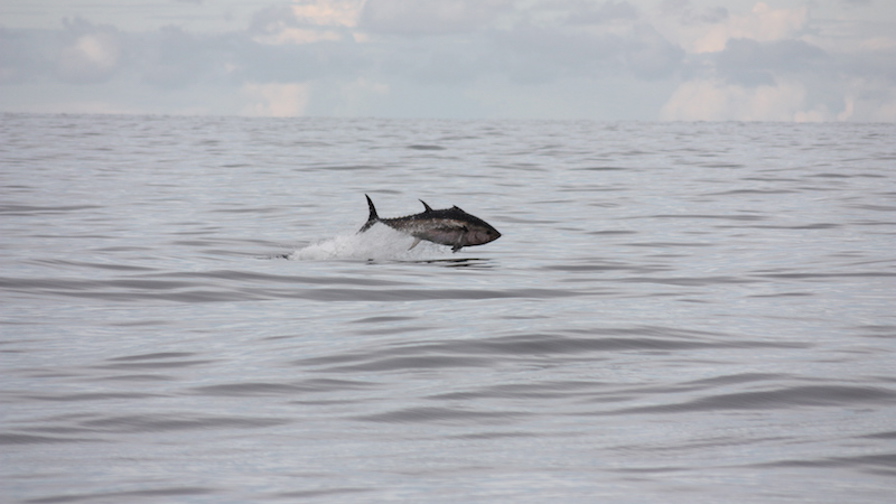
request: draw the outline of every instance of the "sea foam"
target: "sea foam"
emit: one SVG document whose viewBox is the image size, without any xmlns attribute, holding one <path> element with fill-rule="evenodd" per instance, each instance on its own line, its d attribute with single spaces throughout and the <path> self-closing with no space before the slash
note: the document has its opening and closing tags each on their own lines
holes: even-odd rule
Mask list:
<svg viewBox="0 0 896 504">
<path fill-rule="evenodd" d="M 414 241 L 413 237 L 399 232 L 378 223 L 363 233 L 342 234 L 315 242 L 289 254 L 287 259 L 305 261 L 342 259 L 349 260 L 387 260 L 416 261 L 432 259 L 444 256 L 448 248 L 424 241 L 410 249 Z"/>
</svg>

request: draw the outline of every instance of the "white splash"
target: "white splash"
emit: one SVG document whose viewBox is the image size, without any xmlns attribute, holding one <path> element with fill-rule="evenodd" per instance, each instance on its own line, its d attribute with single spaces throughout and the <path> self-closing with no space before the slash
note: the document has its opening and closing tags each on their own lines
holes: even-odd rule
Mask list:
<svg viewBox="0 0 896 504">
<path fill-rule="evenodd" d="M 422 242 L 413 249 L 409 250 L 415 238 L 382 225 L 375 225 L 363 233 L 356 233 L 340 235 L 319 241 L 297 250 L 288 255 L 288 259 L 304 261 L 349 259 L 364 260 L 388 260 L 415 261 L 431 259 L 444 256 L 448 248 L 427 242 Z"/>
</svg>

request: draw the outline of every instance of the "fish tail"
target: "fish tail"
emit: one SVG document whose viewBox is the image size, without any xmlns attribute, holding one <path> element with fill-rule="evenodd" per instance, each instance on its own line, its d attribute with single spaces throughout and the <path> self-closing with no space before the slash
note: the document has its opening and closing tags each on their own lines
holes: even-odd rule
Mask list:
<svg viewBox="0 0 896 504">
<path fill-rule="evenodd" d="M 365 232 L 367 230 L 377 222 L 379 221 L 379 218 L 375 208 L 374 204 L 369 196 L 365 194 L 368 203 L 369 209 L 369 217 L 367 221 L 361 228 L 358 232 L 359 233 Z"/>
</svg>

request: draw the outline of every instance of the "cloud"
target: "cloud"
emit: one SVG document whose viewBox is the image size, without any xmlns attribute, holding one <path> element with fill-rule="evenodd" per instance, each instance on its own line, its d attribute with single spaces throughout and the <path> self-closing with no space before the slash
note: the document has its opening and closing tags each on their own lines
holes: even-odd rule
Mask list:
<svg viewBox="0 0 896 504">
<path fill-rule="evenodd" d="M 749 13 L 732 14 L 718 22 L 684 33 L 691 38 L 683 42 L 689 49 L 688 63 L 682 74 L 686 79 L 678 85 L 659 113 L 662 119 L 686 120 L 820 121 L 859 118 L 854 112 L 846 112 L 852 102 L 846 96 L 847 84 L 843 77 L 849 61 L 812 43 L 817 38 L 807 35 L 811 32 L 807 7 L 775 9 L 762 2 L 757 2 Z M 682 15 L 690 15 L 685 3 L 681 6 Z M 878 70 L 880 64 L 868 65 Z"/>
<path fill-rule="evenodd" d="M 163 88 L 181 88 L 201 81 L 214 69 L 216 56 L 208 41 L 175 27 L 166 27 L 151 35 L 141 37 L 134 50 L 140 50 L 138 67 L 145 82 Z"/>
<path fill-rule="evenodd" d="M 541 83 L 568 77 L 580 77 L 603 78 L 621 73 L 649 80 L 671 76 L 680 66 L 685 53 L 680 47 L 670 41 L 638 16 L 637 10 L 627 3 L 605 2 L 586 11 L 580 8 L 558 23 L 535 22 L 539 16 L 533 15 L 531 20 L 519 23 L 509 30 L 494 31 L 493 35 L 499 51 L 494 60 L 494 68 L 506 68 L 509 75 L 520 83 Z"/>
<path fill-rule="evenodd" d="M 269 45 L 294 44 L 307 44 L 325 41 L 337 41 L 354 37 L 350 28 L 356 27 L 362 3 L 358 0 L 328 0 L 289 5 L 284 5 L 269 7 L 256 12 L 252 19 L 249 32 L 255 42 Z"/>
<path fill-rule="evenodd" d="M 794 38 L 806 30 L 809 20 L 809 12 L 807 7 L 774 9 L 764 2 L 757 2 L 748 14 L 731 14 L 727 9 L 719 7 L 697 11 L 686 8 L 682 8 L 680 21 L 684 26 L 678 32 L 682 46 L 690 53 L 709 53 L 723 50 L 730 39 L 747 39 L 759 41 L 771 41 Z"/>
<path fill-rule="evenodd" d="M 252 116 L 295 117 L 303 115 L 308 104 L 310 86 L 306 83 L 270 84 L 246 83 L 241 90 L 247 102 L 242 111 L 244 115 Z"/>
<path fill-rule="evenodd" d="M 652 27 L 647 25 L 638 25 L 632 34 L 623 52 L 628 67 L 635 76 L 645 79 L 656 79 L 668 76 L 678 70 L 685 56 L 684 50 L 666 39 Z"/>
<path fill-rule="evenodd" d="M 291 6 L 291 10 L 296 19 L 306 23 L 321 26 L 333 26 L 356 27 L 364 4 L 366 0 L 337 0 L 319 1 L 307 0 Z"/>
<path fill-rule="evenodd" d="M 823 106 L 812 108 L 806 104 L 807 92 L 805 86 L 799 82 L 791 81 L 747 87 L 742 85 L 726 83 L 718 80 L 700 79 L 682 84 L 663 107 L 659 117 L 664 120 L 699 121 L 794 121 L 801 122 L 831 120 L 831 113 Z"/>
<path fill-rule="evenodd" d="M 776 76 L 790 75 L 796 73 L 822 75 L 830 71 L 828 65 L 832 61 L 826 52 L 815 46 L 799 40 L 785 40 L 769 42 L 761 42 L 750 39 L 729 39 L 725 49 L 713 56 L 716 74 L 728 81 L 746 86 L 765 85 L 773 85 Z"/>
<path fill-rule="evenodd" d="M 134 31 L 75 18 L 54 29 L 0 28 L 0 110 L 134 110 L 167 113 L 205 113 L 265 115 L 365 115 L 447 117 L 547 117 L 613 119 L 790 120 L 895 120 L 896 38 L 879 28 L 886 20 L 879 2 L 842 2 L 796 7 L 746 0 L 718 6 L 707 0 L 297 0 L 250 11 L 221 23 L 220 29 L 201 31 L 178 19 L 178 25 Z M 214 2 L 187 6 L 194 12 L 213 12 Z M 199 15 L 206 27 L 211 17 Z"/>
<path fill-rule="evenodd" d="M 511 13 L 514 3 L 510 0 L 367 0 L 360 15 L 359 27 L 370 32 L 385 34 L 412 35 L 433 35 L 476 31 L 496 21 L 500 15 Z"/>
<path fill-rule="evenodd" d="M 820 94 L 802 81 L 789 79 L 780 79 L 776 83 L 768 85 L 747 86 L 710 79 L 693 80 L 679 86 L 661 110 L 660 119 L 665 120 L 698 121 L 782 121 L 805 122 L 837 121 L 896 122 L 896 91 L 891 83 L 870 79 L 855 78 L 844 84 L 837 83 L 835 92 L 828 94 L 832 99 L 827 102 L 812 96 Z"/>
<path fill-rule="evenodd" d="M 567 24 L 602 24 L 612 22 L 616 20 L 633 20 L 638 19 L 639 15 L 638 9 L 627 1 L 617 1 L 607 0 L 602 3 L 590 2 L 577 2 L 572 4 L 567 20 Z"/>
<path fill-rule="evenodd" d="M 853 120 L 871 122 L 896 122 L 896 91 L 891 80 L 884 80 L 876 78 L 851 78 L 845 86 L 846 90 L 844 99 L 845 107 L 838 115 L 837 120 Z"/>
<path fill-rule="evenodd" d="M 123 45 L 122 37 L 115 28 L 107 26 L 96 26 L 76 17 L 73 21 L 64 20 L 65 31 L 63 36 L 66 41 L 57 56 L 57 71 L 60 78 L 65 81 L 80 84 L 103 82 L 112 77 L 119 68 L 119 64 L 122 59 Z"/>
<path fill-rule="evenodd" d="M 40 31 L 12 30 L 0 27 L 0 85 L 6 85 L 19 84 L 32 81 L 38 76 L 51 71 L 52 67 L 49 63 L 52 59 L 47 55 L 53 50 L 49 48 L 48 39 Z"/>
<path fill-rule="evenodd" d="M 261 43 L 273 45 L 278 45 L 287 43 L 300 44 L 306 44 L 324 41 L 337 41 L 342 40 L 343 36 L 341 33 L 329 30 L 316 30 L 297 28 L 284 28 L 277 31 L 277 33 L 266 37 L 256 37 L 254 40 Z"/>
</svg>

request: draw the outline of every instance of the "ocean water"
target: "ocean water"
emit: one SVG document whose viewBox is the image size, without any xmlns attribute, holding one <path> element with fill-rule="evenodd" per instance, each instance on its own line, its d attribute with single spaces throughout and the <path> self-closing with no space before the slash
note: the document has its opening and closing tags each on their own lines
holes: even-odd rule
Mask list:
<svg viewBox="0 0 896 504">
<path fill-rule="evenodd" d="M 0 116 L 0 490 L 4 503 L 483 502 L 543 503 L 892 502 L 896 481 L 896 124 L 650 123 L 223 118 L 9 114 Z M 381 225 L 356 235 L 367 218 L 366 193 L 384 218 L 417 213 L 422 199 L 437 209 L 457 205 L 503 232 L 499 241 L 455 253 L 429 242 L 407 251 L 413 240 Z"/>
</svg>

